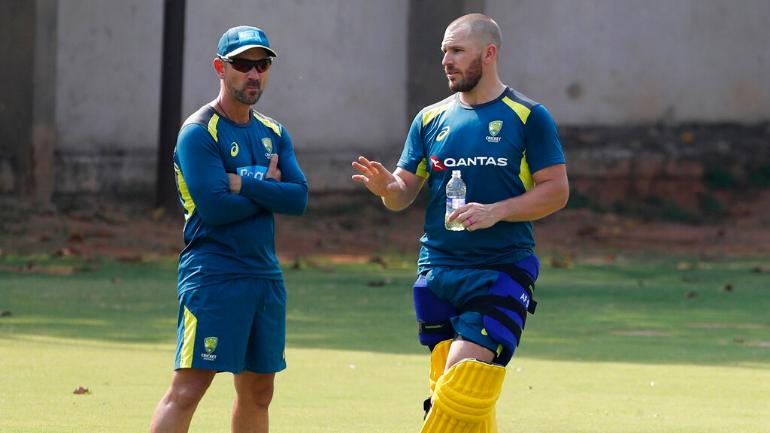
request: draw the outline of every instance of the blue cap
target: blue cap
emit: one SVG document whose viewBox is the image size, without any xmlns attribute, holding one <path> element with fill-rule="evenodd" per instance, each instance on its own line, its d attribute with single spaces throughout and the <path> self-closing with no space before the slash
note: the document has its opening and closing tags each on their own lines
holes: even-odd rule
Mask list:
<svg viewBox="0 0 770 433">
<path fill-rule="evenodd" d="M 225 32 L 220 39 L 218 46 L 217 55 L 230 58 L 242 53 L 251 48 L 262 48 L 266 50 L 269 56 L 276 57 L 276 52 L 271 48 L 267 37 L 263 30 L 255 27 L 247 26 L 238 26 L 230 29 Z"/>
</svg>

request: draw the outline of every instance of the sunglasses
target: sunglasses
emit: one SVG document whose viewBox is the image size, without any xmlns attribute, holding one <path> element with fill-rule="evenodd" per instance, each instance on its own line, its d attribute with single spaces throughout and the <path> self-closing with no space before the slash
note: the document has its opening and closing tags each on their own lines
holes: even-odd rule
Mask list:
<svg viewBox="0 0 770 433">
<path fill-rule="evenodd" d="M 257 60 L 250 60 L 234 58 L 229 58 L 222 56 L 217 56 L 224 62 L 231 64 L 232 68 L 239 72 L 244 73 L 249 72 L 252 68 L 256 69 L 258 73 L 263 73 L 268 70 L 272 63 L 272 58 L 268 57 Z"/>
</svg>

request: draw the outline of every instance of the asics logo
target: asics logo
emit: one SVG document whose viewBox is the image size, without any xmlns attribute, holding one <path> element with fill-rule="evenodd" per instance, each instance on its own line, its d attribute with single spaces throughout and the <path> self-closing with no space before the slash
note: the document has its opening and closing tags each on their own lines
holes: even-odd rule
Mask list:
<svg viewBox="0 0 770 433">
<path fill-rule="evenodd" d="M 441 141 L 447 136 L 450 131 L 451 128 L 449 126 L 445 126 L 445 127 L 441 129 L 439 133 L 436 137 L 436 141 Z"/>
</svg>

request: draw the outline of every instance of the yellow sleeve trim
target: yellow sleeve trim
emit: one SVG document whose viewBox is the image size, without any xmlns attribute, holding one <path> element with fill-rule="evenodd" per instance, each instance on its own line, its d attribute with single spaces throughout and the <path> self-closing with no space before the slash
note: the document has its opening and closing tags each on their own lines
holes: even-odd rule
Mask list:
<svg viewBox="0 0 770 433">
<path fill-rule="evenodd" d="M 281 130 L 278 124 L 277 124 L 270 119 L 261 115 L 255 111 L 253 111 L 254 117 L 258 120 L 264 125 L 271 129 L 276 135 L 281 136 Z"/>
<path fill-rule="evenodd" d="M 428 123 L 440 114 L 445 111 L 449 108 L 452 102 L 450 102 L 432 109 L 423 113 L 422 118 L 422 127 L 426 126 Z"/>
<path fill-rule="evenodd" d="M 180 167 L 175 163 L 174 168 L 176 176 L 178 190 L 180 195 L 185 212 L 184 216 L 186 221 L 191 217 L 196 207 L 195 203 L 193 201 L 181 171 Z"/>
<path fill-rule="evenodd" d="M 502 100 L 505 104 L 509 106 L 518 116 L 521 120 L 523 124 L 525 124 L 531 111 L 530 109 L 523 105 L 511 99 L 506 95 Z"/>
<path fill-rule="evenodd" d="M 524 153 L 521 159 L 519 173 L 519 177 L 523 184 L 526 192 L 530 190 L 534 187 L 534 181 L 532 177 L 531 172 L 526 159 L 526 153 Z"/>
<path fill-rule="evenodd" d="M 220 116 L 217 113 L 213 114 L 207 125 L 208 131 L 213 138 L 214 138 L 215 142 L 218 142 L 218 137 L 217 126 Z"/>
<path fill-rule="evenodd" d="M 427 168 L 427 161 L 426 159 L 422 159 L 418 165 L 417 169 L 415 174 L 420 177 L 427 179 L 428 178 L 430 173 L 429 172 Z"/>
<path fill-rule="evenodd" d="M 184 310 L 184 332 L 179 367 L 182 368 L 191 368 L 192 366 L 194 348 L 197 326 L 197 319 L 189 309 L 185 305 Z"/>
</svg>

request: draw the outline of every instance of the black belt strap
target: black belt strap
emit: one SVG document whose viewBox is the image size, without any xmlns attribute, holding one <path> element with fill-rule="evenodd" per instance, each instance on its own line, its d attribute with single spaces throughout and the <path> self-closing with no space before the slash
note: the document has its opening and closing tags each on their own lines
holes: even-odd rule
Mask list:
<svg viewBox="0 0 770 433">
<path fill-rule="evenodd" d="M 418 320 L 418 332 L 421 334 L 428 334 L 449 332 L 453 333 L 454 331 L 452 325 L 450 321 L 433 322 L 429 322 Z"/>
</svg>

